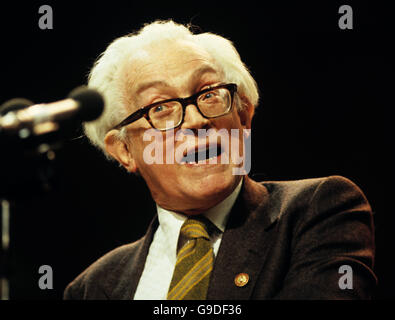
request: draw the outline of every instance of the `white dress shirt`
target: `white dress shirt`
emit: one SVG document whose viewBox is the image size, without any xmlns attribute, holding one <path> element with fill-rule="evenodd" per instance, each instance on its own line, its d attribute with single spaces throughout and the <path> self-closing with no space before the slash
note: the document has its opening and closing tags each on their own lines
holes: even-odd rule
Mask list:
<svg viewBox="0 0 395 320">
<path fill-rule="evenodd" d="M 159 225 L 154 235 L 153 240 L 150 246 L 143 272 L 139 281 L 134 297 L 135 300 L 166 300 L 168 289 L 169 288 L 176 262 L 178 239 L 181 227 L 188 216 L 166 210 L 157 205 Z M 240 191 L 243 179 L 231 194 L 219 204 L 207 211 L 204 215 L 218 228 L 217 232 L 210 236 L 213 247 L 214 257 L 217 255 L 222 237 L 227 221 L 229 213 Z"/>
</svg>

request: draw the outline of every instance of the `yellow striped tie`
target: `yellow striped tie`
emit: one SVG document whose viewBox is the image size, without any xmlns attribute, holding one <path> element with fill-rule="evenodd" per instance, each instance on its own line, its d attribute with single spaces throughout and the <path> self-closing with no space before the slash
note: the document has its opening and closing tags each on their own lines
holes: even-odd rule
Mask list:
<svg viewBox="0 0 395 320">
<path fill-rule="evenodd" d="M 185 237 L 188 241 L 179 251 L 177 255 L 177 260 L 167 297 L 168 300 L 202 300 L 206 299 L 210 275 L 213 267 L 214 255 L 207 229 L 206 220 L 195 218 L 191 218 L 186 220 L 181 228 L 180 235 Z"/>
</svg>

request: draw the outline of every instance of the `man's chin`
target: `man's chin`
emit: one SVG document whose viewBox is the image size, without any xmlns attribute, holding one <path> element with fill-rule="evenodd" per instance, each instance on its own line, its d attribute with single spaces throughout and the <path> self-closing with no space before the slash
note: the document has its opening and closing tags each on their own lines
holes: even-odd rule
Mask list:
<svg viewBox="0 0 395 320">
<path fill-rule="evenodd" d="M 195 199 L 201 203 L 206 201 L 209 203 L 217 202 L 218 203 L 228 196 L 236 187 L 239 182 L 241 178 L 240 176 L 235 176 L 231 174 L 230 168 L 224 172 L 218 174 L 207 172 L 197 181 L 194 179 L 189 180 L 184 180 L 182 184 L 185 186 L 185 190 L 188 190 L 188 196 Z"/>
<path fill-rule="evenodd" d="M 193 166 L 177 167 L 177 170 L 166 171 L 166 174 L 162 171 L 163 176 L 167 176 L 169 179 L 163 178 L 160 192 L 154 192 L 156 184 L 154 182 L 151 186 L 151 192 L 156 202 L 161 206 L 166 209 L 187 214 L 197 214 L 201 213 L 223 201 L 226 197 L 230 195 L 240 182 L 241 176 L 232 174 L 234 166 L 222 164 L 213 164 L 208 167 L 200 166 Z"/>
</svg>

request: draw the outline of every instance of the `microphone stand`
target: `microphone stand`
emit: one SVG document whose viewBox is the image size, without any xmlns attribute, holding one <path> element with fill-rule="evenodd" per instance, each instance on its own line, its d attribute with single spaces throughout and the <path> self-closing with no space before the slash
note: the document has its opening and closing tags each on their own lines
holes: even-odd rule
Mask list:
<svg viewBox="0 0 395 320">
<path fill-rule="evenodd" d="M 0 280 L 0 300 L 9 300 L 9 291 L 8 268 L 8 254 L 10 235 L 10 203 L 4 198 L 1 202 L 1 249 L 3 265 L 4 270 L 2 270 Z"/>
<path fill-rule="evenodd" d="M 53 164 L 56 157 L 55 151 L 61 148 L 65 139 L 70 137 L 71 130 L 75 131 L 76 127 L 67 127 L 66 123 L 63 127 L 69 130 L 56 131 L 59 127 L 49 123 L 38 127 L 28 129 L 24 128 L 17 133 L 10 136 L 0 136 L 0 149 L 7 151 L 2 154 L 2 160 L 6 162 L 0 166 L 1 171 L 0 184 L 1 231 L 0 262 L 0 300 L 10 300 L 10 292 L 12 296 L 12 283 L 10 283 L 10 277 L 12 269 L 12 257 L 10 253 L 13 251 L 11 226 L 12 216 L 11 210 L 16 209 L 18 201 L 22 201 L 26 194 L 31 194 L 31 190 L 45 193 L 51 190 L 51 179 L 55 174 L 55 170 Z"/>
</svg>

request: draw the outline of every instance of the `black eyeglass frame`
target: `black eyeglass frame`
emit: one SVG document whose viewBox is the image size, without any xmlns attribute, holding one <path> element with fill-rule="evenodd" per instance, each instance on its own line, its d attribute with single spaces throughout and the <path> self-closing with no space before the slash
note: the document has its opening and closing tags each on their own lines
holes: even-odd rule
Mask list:
<svg viewBox="0 0 395 320">
<path fill-rule="evenodd" d="M 234 93 L 237 92 L 237 84 L 231 83 L 229 84 L 224 84 L 208 88 L 200 91 L 193 95 L 189 97 L 183 98 L 178 98 L 168 99 L 160 101 L 154 103 L 143 107 L 139 109 L 130 115 L 113 128 L 118 130 L 127 125 L 133 122 L 138 120 L 143 117 L 149 122 L 151 126 L 157 130 L 162 131 L 170 130 L 175 128 L 179 126 L 183 123 L 185 114 L 186 107 L 192 104 L 196 106 L 198 111 L 204 118 L 208 119 L 215 118 L 223 116 L 227 114 L 231 111 L 233 107 Z M 225 113 L 214 117 L 206 116 L 202 113 L 197 103 L 198 97 L 205 93 L 214 90 L 221 88 L 226 88 L 230 93 L 231 99 L 231 103 L 228 111 Z M 161 104 L 165 103 L 172 102 L 172 101 L 179 102 L 182 106 L 183 111 L 181 121 L 177 125 L 172 128 L 162 129 L 157 129 L 152 123 L 148 113 L 150 109 Z"/>
</svg>

